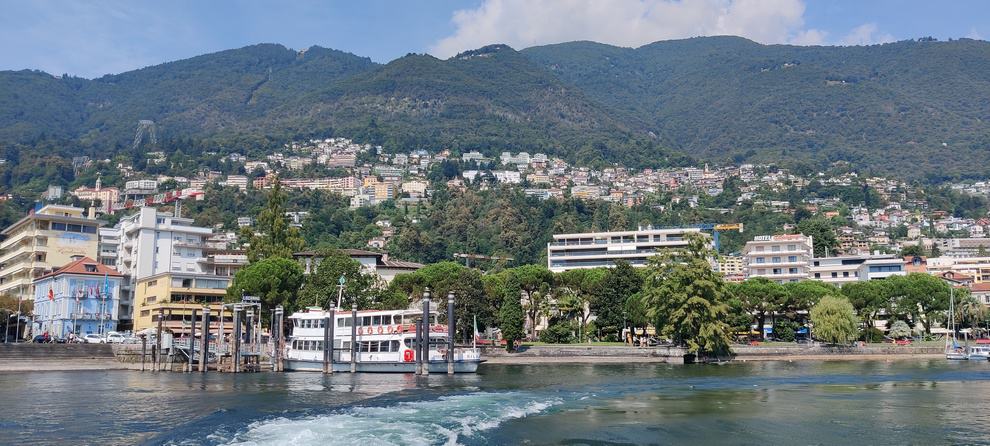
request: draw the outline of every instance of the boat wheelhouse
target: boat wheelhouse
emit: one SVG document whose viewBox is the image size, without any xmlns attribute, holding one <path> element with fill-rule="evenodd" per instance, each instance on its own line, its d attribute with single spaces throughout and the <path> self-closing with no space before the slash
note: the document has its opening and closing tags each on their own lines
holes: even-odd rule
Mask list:
<svg viewBox="0 0 990 446">
<path fill-rule="evenodd" d="M 330 317 L 333 325 L 333 341 L 332 366 L 334 372 L 349 372 L 353 355 L 356 372 L 381 372 L 412 373 L 416 371 L 417 340 L 417 330 L 422 319 L 422 313 L 415 310 L 369 310 L 357 312 L 357 317 L 353 319 L 351 311 L 336 311 L 332 313 L 319 308 L 310 308 L 304 311 L 294 313 L 288 319 L 292 326 L 292 334 L 286 341 L 285 370 L 323 371 L 325 318 Z M 448 355 L 453 355 L 455 373 L 474 373 L 482 361 L 478 350 L 474 348 L 455 348 L 453 352 L 448 351 L 448 326 L 437 322 L 437 312 L 429 312 L 429 353 L 427 362 L 430 373 L 446 373 Z M 352 330 L 356 341 L 352 347 Z"/>
</svg>

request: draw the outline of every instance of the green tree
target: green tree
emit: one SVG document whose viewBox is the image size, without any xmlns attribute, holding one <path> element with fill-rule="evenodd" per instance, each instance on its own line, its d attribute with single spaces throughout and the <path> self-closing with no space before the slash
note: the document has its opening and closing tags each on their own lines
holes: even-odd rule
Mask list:
<svg viewBox="0 0 990 446">
<path fill-rule="evenodd" d="M 919 256 L 923 256 L 925 255 L 923 247 L 919 244 L 917 245 L 913 245 L 902 248 L 901 253 L 902 256 L 912 256 L 910 257 Z"/>
<path fill-rule="evenodd" d="M 932 325 L 940 315 L 943 315 L 949 306 L 950 286 L 940 278 L 925 273 L 912 273 L 905 276 L 893 276 L 886 279 L 895 303 L 894 310 L 900 314 L 910 316 L 912 323 L 921 323 L 926 334 L 930 334 Z"/>
<path fill-rule="evenodd" d="M 971 295 L 965 290 L 959 290 L 964 292 L 956 294 L 954 303 L 955 315 L 955 321 L 960 328 L 970 328 L 977 327 L 987 318 L 987 307 L 976 298 Z"/>
<path fill-rule="evenodd" d="M 499 313 L 499 326 L 502 335 L 502 339 L 506 341 L 506 349 L 509 351 L 514 351 L 516 341 L 522 338 L 524 334 L 524 328 L 525 318 L 520 300 L 521 296 L 521 288 L 517 278 L 513 275 L 509 275 L 505 283 L 503 299 Z"/>
<path fill-rule="evenodd" d="M 729 294 L 720 274 L 713 270 L 709 261 L 716 255 L 708 246 L 704 237 L 691 235 L 686 248 L 669 250 L 650 259 L 647 268 L 647 276 L 642 294 L 648 316 L 656 321 L 662 333 L 672 339 L 676 344 L 686 346 L 689 352 L 701 355 L 722 355 L 730 353 L 730 328 L 727 323 Z"/>
<path fill-rule="evenodd" d="M 579 341 L 584 341 L 583 337 L 587 335 L 587 325 L 592 314 L 591 305 L 596 295 L 599 295 L 607 272 L 604 268 L 595 268 L 591 269 L 572 269 L 556 275 L 556 282 L 555 293 L 559 310 L 567 316 L 576 320 L 579 325 L 579 331 L 582 337 Z"/>
<path fill-rule="evenodd" d="M 852 304 L 845 297 L 825 296 L 811 309 L 810 317 L 813 325 L 813 333 L 816 338 L 830 344 L 847 344 L 858 337 L 858 321 Z"/>
<path fill-rule="evenodd" d="M 643 284 L 643 278 L 632 265 L 624 261 L 616 261 L 614 268 L 609 269 L 599 290 L 599 294 L 591 303 L 591 308 L 596 316 L 596 327 L 602 332 L 603 336 L 618 335 L 622 329 L 624 320 L 628 322 L 628 313 L 624 314 L 625 304 L 628 299 L 641 291 Z"/>
<path fill-rule="evenodd" d="M 255 262 L 248 265 L 237 272 L 231 284 L 227 289 L 226 302 L 239 302 L 244 294 L 260 297 L 263 308 L 269 311 L 278 305 L 282 305 L 286 312 L 290 313 L 297 308 L 297 294 L 303 281 L 303 271 L 299 264 L 293 260 L 276 257 Z"/>
<path fill-rule="evenodd" d="M 786 302 L 788 295 L 785 289 L 781 284 L 764 277 L 754 277 L 729 287 L 733 294 L 740 302 L 743 310 L 748 313 L 756 324 L 761 337 L 765 338 L 765 325 L 767 317 L 782 311 Z"/>
<path fill-rule="evenodd" d="M 526 317 L 530 322 L 530 339 L 536 339 L 535 327 L 539 322 L 539 317 L 547 312 L 550 297 L 549 288 L 553 281 L 553 274 L 543 265 L 524 265 L 509 270 L 510 274 L 515 278 L 524 296 Z"/>
<path fill-rule="evenodd" d="M 783 308 L 788 318 L 797 322 L 803 322 L 805 314 L 826 295 L 836 295 L 840 292 L 834 285 L 815 280 L 804 280 L 806 281 L 792 282 L 785 283 L 783 286 L 787 295 Z"/>
<path fill-rule="evenodd" d="M 388 287 L 406 296 L 410 296 L 414 299 L 420 299 L 426 286 L 430 288 L 434 301 L 445 315 L 446 301 L 449 292 L 453 292 L 455 296 L 455 327 L 462 339 L 467 339 L 473 331 L 473 321 L 477 316 L 480 331 L 495 324 L 496 305 L 491 302 L 485 291 L 481 273 L 455 262 L 447 261 L 428 265 L 412 273 L 398 275 Z"/>
<path fill-rule="evenodd" d="M 320 259 L 318 265 L 306 278 L 305 283 L 299 294 L 299 302 L 301 306 L 317 306 L 323 308 L 328 308 L 330 301 L 336 303 L 338 296 L 338 286 L 340 277 L 344 276 L 345 282 L 341 304 L 342 308 L 348 308 L 353 303 L 357 303 L 358 307 L 362 309 L 372 308 L 376 303 L 377 291 L 382 288 L 374 275 L 364 273 L 360 263 L 341 251 L 333 249 L 319 250 L 313 258 Z"/>
<path fill-rule="evenodd" d="M 797 231 L 801 234 L 812 237 L 814 253 L 816 257 L 825 257 L 835 254 L 835 249 L 838 244 L 833 226 L 830 221 L 823 218 L 813 218 L 802 220 L 797 226 Z"/>
<path fill-rule="evenodd" d="M 857 313 L 867 327 L 873 327 L 875 322 L 881 313 L 889 313 L 892 305 L 891 300 L 889 284 L 887 280 L 871 280 L 869 281 L 855 281 L 844 284 L 841 289 L 841 293 L 848 298 L 856 310 Z"/>
<path fill-rule="evenodd" d="M 243 233 L 249 241 L 249 246 L 247 250 L 249 261 L 253 262 L 261 259 L 275 257 L 292 258 L 292 254 L 302 249 L 305 243 L 297 228 L 289 226 L 285 213 L 285 195 L 282 191 L 278 178 L 268 193 L 267 204 L 258 215 L 254 228 L 245 228 Z"/>
</svg>

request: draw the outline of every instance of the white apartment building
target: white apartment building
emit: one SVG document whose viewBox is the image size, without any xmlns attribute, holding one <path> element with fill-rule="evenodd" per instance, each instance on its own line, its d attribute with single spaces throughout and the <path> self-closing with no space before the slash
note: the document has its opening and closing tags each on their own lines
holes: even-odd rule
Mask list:
<svg viewBox="0 0 990 446">
<path fill-rule="evenodd" d="M 175 217 L 164 213 L 158 213 L 156 209 L 151 207 L 141 207 L 138 213 L 122 219 L 118 225 L 120 246 L 117 268 L 119 272 L 129 276 L 135 281 L 154 275 L 167 272 L 178 272 L 200 274 L 205 273 L 203 248 L 205 239 L 213 234 L 211 229 L 192 226 L 192 219 Z"/>
<path fill-rule="evenodd" d="M 688 246 L 687 235 L 693 233 L 701 233 L 699 228 L 641 229 L 633 231 L 622 231 L 566 234 L 555 234 L 552 241 L 548 244 L 548 267 L 551 271 L 560 272 L 580 268 L 611 267 L 616 260 L 624 260 L 637 267 L 645 266 L 649 258 L 657 254 L 660 249 Z"/>
<path fill-rule="evenodd" d="M 766 277 L 780 283 L 800 281 L 809 278 L 809 268 L 813 253 L 813 244 L 812 237 L 799 234 L 789 235 L 758 236 L 754 240 L 747 242 L 743 250 L 744 272 L 746 278 L 757 277 Z"/>
<path fill-rule="evenodd" d="M 845 256 L 822 258 L 813 258 L 809 271 L 809 278 L 837 285 L 855 281 L 880 279 L 896 275 L 906 275 L 903 258 L 890 255 L 864 255 L 862 256 Z"/>
</svg>

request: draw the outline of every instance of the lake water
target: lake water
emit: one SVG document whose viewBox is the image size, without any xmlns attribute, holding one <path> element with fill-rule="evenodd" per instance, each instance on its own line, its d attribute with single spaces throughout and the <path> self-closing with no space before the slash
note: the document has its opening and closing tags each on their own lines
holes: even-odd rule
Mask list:
<svg viewBox="0 0 990 446">
<path fill-rule="evenodd" d="M 155 373 L 130 371 L 14 373 L 0 374 L 0 444 L 170 444 L 183 445 L 258 444 L 314 445 L 547 444 L 586 445 L 652 444 L 990 444 L 990 363 L 949 362 L 942 360 L 901 360 L 897 361 L 774 362 L 679 366 L 644 364 L 566 365 L 482 365 L 482 374 L 457 376 L 367 375 L 338 374 L 328 378 L 314 373 L 210 374 Z"/>
</svg>

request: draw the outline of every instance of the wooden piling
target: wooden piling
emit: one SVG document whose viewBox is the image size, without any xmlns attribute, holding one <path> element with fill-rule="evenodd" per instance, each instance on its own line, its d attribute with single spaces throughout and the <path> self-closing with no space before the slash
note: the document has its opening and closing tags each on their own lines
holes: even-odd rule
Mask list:
<svg viewBox="0 0 990 446">
<path fill-rule="evenodd" d="M 330 343 L 332 340 L 330 335 L 331 319 L 328 315 L 323 318 L 324 331 L 323 334 L 323 343 L 322 347 L 323 357 L 323 373 L 327 374 L 331 373 L 331 368 L 332 368 L 330 356 Z"/>
<path fill-rule="evenodd" d="M 335 323 L 336 319 L 335 314 L 335 304 L 331 301 L 329 311 L 330 316 L 329 331 L 329 343 L 328 347 L 329 353 L 329 374 L 333 375 L 334 371 L 333 369 L 335 360 L 334 358 L 335 348 L 334 344 L 335 340 Z"/>
<path fill-rule="evenodd" d="M 232 363 L 232 373 L 238 373 L 240 368 L 240 362 L 241 358 L 240 356 L 241 334 L 241 310 L 236 304 L 233 309 L 233 349 L 231 357 Z"/>
<path fill-rule="evenodd" d="M 273 342 L 274 348 L 274 358 L 273 367 L 274 371 L 280 372 L 284 371 L 284 354 L 285 350 L 284 329 L 284 308 L 280 305 L 275 307 L 275 330 Z"/>
<path fill-rule="evenodd" d="M 430 302 L 430 293 L 428 288 L 424 291 L 423 308 L 423 318 L 422 322 L 423 330 L 423 340 L 421 347 L 423 362 L 423 366 L 422 375 L 429 375 L 430 360 L 429 356 L 430 344 L 430 322 L 429 318 Z"/>
<path fill-rule="evenodd" d="M 195 357 L 196 332 L 197 318 L 199 313 L 197 309 L 193 309 L 188 340 L 187 350 L 188 356 L 187 372 L 189 373 L 193 372 Z"/>
<path fill-rule="evenodd" d="M 356 373 L 357 369 L 357 327 L 358 323 L 357 318 L 357 304 L 352 302 L 351 340 L 350 353 L 351 373 Z"/>
<path fill-rule="evenodd" d="M 447 308 L 448 339 L 447 358 L 447 373 L 450 375 L 454 374 L 454 340 L 455 332 L 454 309 L 454 294 L 452 291 L 448 293 Z"/>
<path fill-rule="evenodd" d="M 155 370 L 157 371 L 161 370 L 161 353 L 163 332 L 164 312 L 164 308 L 159 307 L 158 316 L 156 338 L 156 348 L 154 354 L 154 362 Z"/>
<path fill-rule="evenodd" d="M 141 357 L 141 371 L 144 372 L 145 370 L 145 365 L 147 349 L 147 340 L 146 335 L 142 334 L 141 337 L 142 348 Z"/>
<path fill-rule="evenodd" d="M 210 309 L 208 306 L 204 306 L 202 313 L 202 324 L 200 333 L 201 339 L 201 351 L 199 367 L 199 371 L 204 374 L 207 370 L 208 365 L 209 343 L 209 333 Z"/>
</svg>

